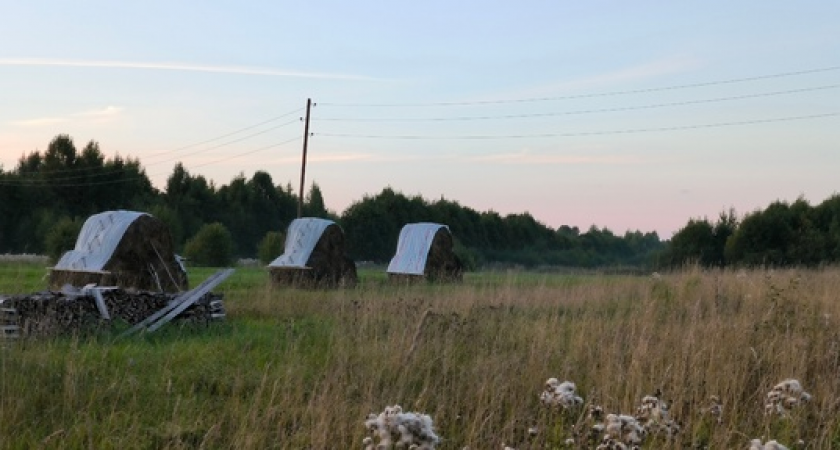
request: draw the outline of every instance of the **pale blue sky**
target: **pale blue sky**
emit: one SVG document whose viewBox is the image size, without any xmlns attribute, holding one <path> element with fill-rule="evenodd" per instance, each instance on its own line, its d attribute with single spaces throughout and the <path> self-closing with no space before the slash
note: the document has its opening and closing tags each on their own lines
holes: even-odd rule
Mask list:
<svg viewBox="0 0 840 450">
<path fill-rule="evenodd" d="M 329 208 L 339 213 L 354 201 L 389 186 L 408 195 L 451 199 L 481 211 L 494 210 L 503 214 L 527 211 L 549 226 L 607 227 L 620 235 L 628 230 L 656 231 L 665 239 L 694 217 L 714 218 L 731 207 L 742 215 L 778 200 L 794 201 L 800 195 L 815 205 L 839 190 L 840 146 L 840 3 L 823 1 L 667 2 L 592 1 L 393 2 L 358 0 L 353 2 L 89 1 L 1 1 L 0 9 L 0 165 L 11 170 L 22 154 L 44 149 L 56 134 L 68 133 L 80 148 L 95 139 L 106 154 L 139 157 L 156 186 L 162 187 L 175 162 L 182 161 L 189 171 L 226 185 L 235 174 L 267 170 L 277 183 L 298 186 L 303 124 L 298 119 L 308 97 L 314 100 L 307 181 L 320 184 Z"/>
</svg>

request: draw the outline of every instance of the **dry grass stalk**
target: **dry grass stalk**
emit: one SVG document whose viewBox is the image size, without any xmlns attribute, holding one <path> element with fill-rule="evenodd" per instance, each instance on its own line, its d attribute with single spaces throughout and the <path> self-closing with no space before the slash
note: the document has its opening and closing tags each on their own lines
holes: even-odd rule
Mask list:
<svg viewBox="0 0 840 450">
<path fill-rule="evenodd" d="M 367 431 L 358 424 L 369 412 L 394 403 L 434 417 L 436 433 L 445 438 L 440 448 L 501 448 L 502 443 L 521 450 L 559 448 L 570 438 L 583 448 L 595 448 L 576 415 L 543 407 L 535 393 L 553 373 L 575 382 L 577 395 L 611 413 L 633 413 L 646 395 L 658 388 L 667 393 L 668 415 L 682 426 L 675 438 L 647 436 L 644 448 L 749 448 L 753 437 L 814 449 L 832 448 L 840 436 L 837 414 L 840 385 L 840 302 L 840 270 L 713 271 L 689 270 L 652 277 L 562 277 L 516 274 L 492 277 L 471 276 L 460 285 L 379 286 L 362 284 L 355 290 L 324 291 L 260 289 L 224 293 L 231 331 L 223 335 L 168 342 L 160 350 L 140 344 L 130 349 L 145 370 L 113 365 L 115 347 L 79 344 L 85 351 L 52 351 L 49 347 L 20 352 L 2 360 L 8 367 L 0 381 L 0 431 L 25 447 L 59 428 L 67 430 L 62 439 L 81 447 L 149 441 L 148 430 L 178 430 L 157 438 L 158 448 L 216 447 L 221 448 L 360 448 Z M 812 397 L 783 416 L 763 414 L 766 394 L 779 380 L 798 379 Z M 63 393 L 55 407 L 33 411 L 27 405 L 45 401 L 36 390 L 22 389 L 35 383 Z M 89 428 L 84 417 L 97 417 L 96 427 Z M 52 430 L 36 430 L 37 423 L 51 423 Z M 109 415 L 102 405 L 111 405 L 119 414 Z"/>
</svg>

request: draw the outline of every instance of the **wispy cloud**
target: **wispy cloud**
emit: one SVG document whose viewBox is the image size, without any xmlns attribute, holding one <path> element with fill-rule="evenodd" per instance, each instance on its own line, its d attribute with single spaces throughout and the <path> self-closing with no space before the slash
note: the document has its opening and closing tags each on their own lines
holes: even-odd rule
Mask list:
<svg viewBox="0 0 840 450">
<path fill-rule="evenodd" d="M 563 90 L 604 87 L 636 81 L 649 79 L 683 72 L 695 69 L 701 65 L 700 59 L 680 56 L 646 63 L 592 76 L 564 82 L 555 85 L 552 89 Z"/>
<path fill-rule="evenodd" d="M 123 107 L 107 106 L 107 107 L 73 113 L 62 116 L 50 116 L 37 118 L 12 121 L 9 124 L 13 126 L 24 127 L 37 127 L 50 126 L 58 124 L 82 121 L 88 121 L 99 122 L 111 120 L 119 116 L 123 111 Z"/>
<path fill-rule="evenodd" d="M 692 57 L 679 56 L 675 57 L 648 62 L 607 72 L 600 73 L 578 78 L 564 80 L 517 90 L 513 92 L 500 93 L 491 97 L 502 100 L 514 98 L 533 97 L 543 97 L 579 93 L 583 90 L 602 89 L 611 89 L 617 86 L 625 86 L 630 83 L 688 71 L 698 68 L 702 65 L 702 61 Z"/>
<path fill-rule="evenodd" d="M 228 65 L 210 65 L 168 62 L 146 62 L 103 60 L 79 60 L 36 58 L 0 58 L 0 66 L 44 66 L 119 69 L 134 69 L 183 71 L 270 76 L 353 81 L 387 81 L 382 79 L 360 75 L 286 70 L 272 68 Z"/>
<path fill-rule="evenodd" d="M 470 162 L 476 162 L 506 164 L 537 165 L 620 165 L 637 164 L 643 161 L 639 158 L 632 155 L 570 155 L 540 154 L 534 153 L 528 150 L 522 150 L 517 152 L 488 155 L 465 158 Z"/>
<path fill-rule="evenodd" d="M 87 118 L 102 119 L 114 117 L 121 114 L 123 110 L 123 107 L 107 106 L 100 109 L 86 111 L 74 114 L 73 117 Z"/>
</svg>

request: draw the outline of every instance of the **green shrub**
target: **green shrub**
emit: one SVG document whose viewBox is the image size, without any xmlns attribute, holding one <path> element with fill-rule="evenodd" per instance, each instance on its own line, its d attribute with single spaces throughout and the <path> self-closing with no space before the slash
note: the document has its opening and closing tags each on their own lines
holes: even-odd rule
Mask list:
<svg viewBox="0 0 840 450">
<path fill-rule="evenodd" d="M 230 233 L 226 227 L 220 223 L 204 224 L 197 232 L 185 245 L 184 254 L 193 265 L 219 267 L 226 266 L 232 263 L 234 254 L 233 250 L 234 242 Z"/>
<path fill-rule="evenodd" d="M 453 252 L 460 260 L 464 271 L 475 271 L 479 265 L 480 255 L 478 252 L 463 245 L 463 244 L 456 240 L 453 247 Z"/>
<path fill-rule="evenodd" d="M 54 226 L 47 231 L 45 238 L 44 246 L 45 250 L 51 261 L 56 262 L 65 252 L 73 249 L 82 225 L 81 221 L 71 219 L 68 217 L 62 217 Z"/>
<path fill-rule="evenodd" d="M 281 232 L 277 232 L 271 231 L 266 233 L 262 240 L 260 242 L 258 248 L 258 258 L 263 265 L 268 264 L 283 253 L 285 245 L 285 235 Z"/>
</svg>

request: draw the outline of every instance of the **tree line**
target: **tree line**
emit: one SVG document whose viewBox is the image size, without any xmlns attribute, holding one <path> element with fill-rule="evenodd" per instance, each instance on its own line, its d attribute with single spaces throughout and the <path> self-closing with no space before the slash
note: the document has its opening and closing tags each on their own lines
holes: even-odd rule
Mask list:
<svg viewBox="0 0 840 450">
<path fill-rule="evenodd" d="M 645 267 L 653 264 L 655 255 L 663 246 L 656 233 L 627 232 L 622 236 L 615 234 L 608 229 L 594 226 L 583 232 L 576 227 L 563 226 L 557 229 L 548 228 L 528 213 L 501 215 L 495 211 L 478 212 L 457 202 L 444 199 L 429 201 L 419 196 L 409 197 L 385 187 L 379 194 L 367 196 L 348 207 L 340 217 L 340 222 L 345 231 L 351 255 L 363 260 L 386 261 L 393 255 L 400 229 L 406 223 L 425 221 L 447 224 L 455 237 L 455 250 L 468 267 L 485 266 L 495 264 L 514 264 L 529 267 L 549 266 L 598 267 L 612 266 Z"/>
<path fill-rule="evenodd" d="M 671 267 L 677 267 L 687 264 L 697 264 L 707 267 L 812 267 L 840 263 L 840 195 L 834 194 L 814 207 L 801 197 L 791 203 L 779 200 L 771 203 L 767 208 L 749 213 L 739 220 L 734 211 L 723 212 L 714 223 L 707 219 L 692 219 L 674 235 L 660 258 L 660 265 Z"/>
<path fill-rule="evenodd" d="M 0 170 L 0 253 L 47 253 L 55 258 L 71 247 L 86 217 L 106 210 L 125 209 L 148 212 L 167 224 L 180 252 L 206 228 L 205 234 L 230 236 L 231 255 L 250 258 L 259 255 L 261 242 L 270 241 L 276 250 L 280 235 L 297 215 L 298 197 L 290 183 L 276 185 L 269 173 L 258 171 L 248 178 L 241 174 L 219 187 L 200 175 L 193 175 L 180 163 L 176 164 L 162 191 L 153 186 L 139 160 L 117 156 L 105 157 L 98 144 L 92 140 L 79 151 L 69 135 L 58 135 L 43 150 L 23 155 L 13 170 Z M 447 224 L 456 240 L 456 250 L 468 267 L 492 264 L 512 264 L 526 266 L 565 266 L 588 267 L 619 266 L 645 267 L 651 265 L 664 244 L 655 233 L 629 232 L 618 236 L 608 229 L 593 226 L 586 230 L 565 226 L 555 229 L 546 226 L 527 213 L 503 215 L 492 211 L 480 212 L 446 199 L 430 201 L 418 196 L 406 196 L 386 186 L 379 194 L 365 196 L 340 214 L 327 210 L 320 188 L 314 182 L 303 201 L 303 216 L 333 219 L 345 230 L 349 256 L 355 260 L 386 263 L 394 253 L 400 229 L 406 223 L 426 221 Z"/>
<path fill-rule="evenodd" d="M 539 222 L 527 212 L 503 215 L 493 211 L 480 212 L 448 199 L 427 200 L 419 196 L 407 196 L 389 187 L 356 201 L 340 214 L 328 210 L 319 186 L 314 182 L 303 200 L 303 216 L 333 219 L 345 230 L 348 254 L 353 260 L 386 263 L 394 253 L 400 229 L 407 223 L 428 221 L 449 225 L 455 239 L 455 250 L 468 268 L 497 265 L 558 266 L 593 268 L 614 267 L 656 269 L 695 264 L 711 267 L 736 266 L 811 266 L 837 262 L 840 257 L 840 196 L 836 195 L 813 207 L 801 198 L 790 204 L 778 201 L 739 219 L 734 211 L 722 212 L 717 220 L 692 219 L 668 241 L 662 241 L 655 232 L 628 231 L 621 235 L 594 225 L 585 230 L 565 225 L 554 229 Z M 222 257 L 269 258 L 282 252 L 283 231 L 297 215 L 298 197 L 290 183 L 276 184 L 269 174 L 260 170 L 247 179 L 242 173 L 220 187 L 200 175 L 193 175 L 180 163 L 176 164 L 163 189 L 154 188 L 139 160 L 117 156 L 106 158 L 94 140 L 78 150 L 68 135 L 55 136 L 46 149 L 23 155 L 13 170 L 0 170 L 0 253 L 46 253 L 55 258 L 72 247 L 83 222 L 89 216 L 106 210 L 125 209 L 147 212 L 167 223 L 178 251 L 227 252 Z M 230 240 L 226 245 L 205 244 L 207 236 Z"/>
</svg>

